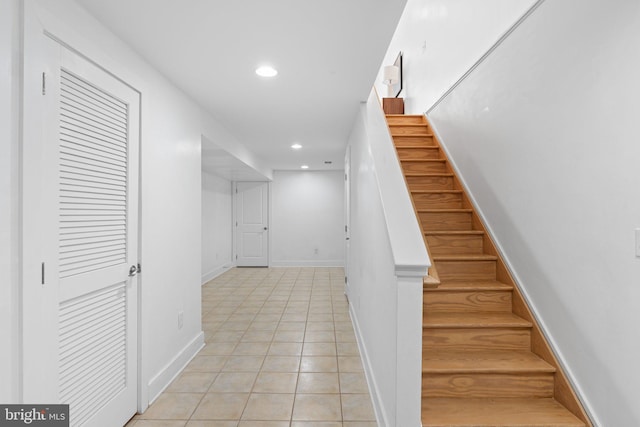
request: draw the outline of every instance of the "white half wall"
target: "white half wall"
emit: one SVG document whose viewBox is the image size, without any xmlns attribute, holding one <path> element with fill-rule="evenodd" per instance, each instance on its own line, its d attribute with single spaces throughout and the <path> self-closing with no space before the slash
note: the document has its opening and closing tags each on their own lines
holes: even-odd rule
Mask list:
<svg viewBox="0 0 640 427">
<path fill-rule="evenodd" d="M 201 283 L 203 284 L 229 269 L 232 265 L 232 182 L 225 179 L 202 171 L 202 274 Z"/>
<path fill-rule="evenodd" d="M 270 191 L 271 197 L 270 209 L 271 213 L 270 242 L 271 247 L 270 266 L 344 266 L 344 171 L 338 171 L 275 171 Z"/>
<path fill-rule="evenodd" d="M 18 325 L 19 288 L 18 284 L 19 272 L 19 210 L 19 122 L 20 114 L 18 89 L 21 81 L 19 73 L 20 61 L 19 51 L 20 43 L 20 2 L 16 0 L 0 1 L 0 343 L 0 379 L 0 403 L 19 403 L 19 354 L 18 350 L 20 346 Z"/>
<path fill-rule="evenodd" d="M 640 260 L 635 251 L 634 230 L 640 228 L 640 145 L 638 131 L 640 112 L 640 3 L 621 0 L 607 2 L 569 0 L 544 2 L 479 65 L 429 116 L 526 294 L 599 426 L 640 426 L 640 382 L 638 325 L 640 321 Z"/>
<path fill-rule="evenodd" d="M 382 65 L 392 65 L 399 51 L 403 51 L 403 92 L 399 95 L 405 99 L 405 114 L 421 114 L 434 104 L 477 60 L 481 58 L 494 43 L 534 4 L 536 0 L 408 0 Z M 376 80 L 376 87 L 379 94 L 386 96 L 387 88 L 382 82 L 381 73 Z"/>
</svg>

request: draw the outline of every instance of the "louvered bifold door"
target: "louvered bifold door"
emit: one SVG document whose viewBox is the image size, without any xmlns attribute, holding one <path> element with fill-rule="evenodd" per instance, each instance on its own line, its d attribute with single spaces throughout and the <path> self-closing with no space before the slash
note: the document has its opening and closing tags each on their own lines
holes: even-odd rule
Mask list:
<svg viewBox="0 0 640 427">
<path fill-rule="evenodd" d="M 130 266 L 137 263 L 137 197 L 138 93 L 103 70 L 71 51 L 62 48 L 62 65 L 59 70 L 58 103 L 58 228 L 59 328 L 59 394 L 61 402 L 70 404 L 71 426 L 122 425 L 136 410 L 136 362 L 137 279 L 129 275 Z"/>
</svg>

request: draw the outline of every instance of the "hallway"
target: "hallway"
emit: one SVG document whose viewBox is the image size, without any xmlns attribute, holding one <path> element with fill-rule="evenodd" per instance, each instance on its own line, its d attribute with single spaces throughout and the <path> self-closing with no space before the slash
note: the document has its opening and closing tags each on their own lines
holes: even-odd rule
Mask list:
<svg viewBox="0 0 640 427">
<path fill-rule="evenodd" d="M 344 272 L 342 268 L 235 268 L 204 285 L 202 289 L 202 319 L 206 345 L 181 374 L 144 413 L 133 418 L 128 427 L 376 427 L 376 423 L 344 292 Z"/>
</svg>

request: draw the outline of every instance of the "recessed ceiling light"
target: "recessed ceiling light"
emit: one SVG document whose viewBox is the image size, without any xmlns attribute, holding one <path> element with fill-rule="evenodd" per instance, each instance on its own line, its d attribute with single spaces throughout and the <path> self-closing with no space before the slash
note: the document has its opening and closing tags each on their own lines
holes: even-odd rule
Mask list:
<svg viewBox="0 0 640 427">
<path fill-rule="evenodd" d="M 302 148 L 302 147 L 303 146 L 298 143 L 293 143 L 295 144 L 291 145 L 291 148 L 295 150 L 298 150 Z"/>
<path fill-rule="evenodd" d="M 303 165 L 302 164 L 301 169 L 307 169 L 310 167 L 307 165 Z"/>
<path fill-rule="evenodd" d="M 278 74 L 277 70 L 270 66 L 261 66 L 255 70 L 256 74 L 263 77 L 273 77 L 277 75 Z"/>
</svg>

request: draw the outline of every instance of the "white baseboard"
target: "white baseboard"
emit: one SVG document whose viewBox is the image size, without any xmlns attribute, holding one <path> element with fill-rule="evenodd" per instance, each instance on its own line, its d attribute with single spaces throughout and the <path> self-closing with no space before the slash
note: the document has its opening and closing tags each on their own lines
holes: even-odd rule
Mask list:
<svg viewBox="0 0 640 427">
<path fill-rule="evenodd" d="M 201 276 L 201 284 L 203 285 L 209 281 L 219 276 L 234 267 L 233 266 L 232 264 L 226 264 L 221 266 L 217 267 L 211 271 Z"/>
<path fill-rule="evenodd" d="M 344 267 L 344 260 L 283 260 L 279 261 L 270 261 L 270 267 Z"/>
<path fill-rule="evenodd" d="M 360 353 L 370 394 L 372 401 L 378 426 L 383 427 L 389 427 L 393 425 L 389 421 L 388 416 L 381 401 L 380 396 L 379 388 L 376 382 L 371 365 L 369 356 L 361 334 L 361 332 L 357 318 L 353 309 L 353 305 L 349 304 L 349 311 L 352 321 L 357 343 Z"/>
<path fill-rule="evenodd" d="M 177 354 L 162 370 L 149 381 L 148 386 L 149 405 L 155 401 L 159 396 L 182 371 L 187 365 L 205 345 L 204 334 L 202 331 Z"/>
</svg>

